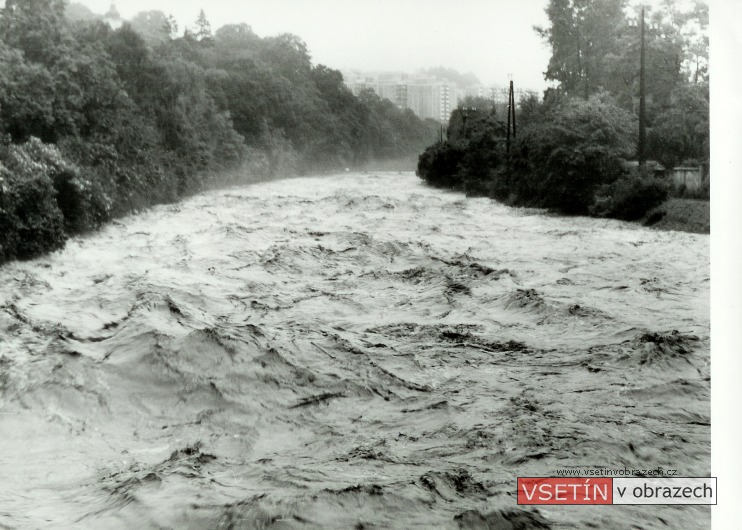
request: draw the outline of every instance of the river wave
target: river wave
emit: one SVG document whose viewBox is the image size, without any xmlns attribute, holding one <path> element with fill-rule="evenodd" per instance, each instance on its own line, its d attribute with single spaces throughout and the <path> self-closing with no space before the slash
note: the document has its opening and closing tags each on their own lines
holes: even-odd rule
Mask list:
<svg viewBox="0 0 742 530">
<path fill-rule="evenodd" d="M 558 217 L 428 188 L 410 173 L 376 173 L 293 179 L 212 192 L 120 220 L 50 256 L 0 268 L 0 470 L 0 526 L 103 528 L 599 528 L 708 528 L 711 514 L 704 507 L 547 507 L 537 510 L 515 506 L 517 476 L 546 476 L 564 468 L 677 469 L 680 476 L 705 476 L 710 472 L 709 279 L 709 236 L 650 230 L 619 221 Z"/>
</svg>

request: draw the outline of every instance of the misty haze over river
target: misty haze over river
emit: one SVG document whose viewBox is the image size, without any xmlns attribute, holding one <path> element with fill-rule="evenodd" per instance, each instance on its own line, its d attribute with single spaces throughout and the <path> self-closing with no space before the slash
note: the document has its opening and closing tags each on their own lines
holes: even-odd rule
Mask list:
<svg viewBox="0 0 742 530">
<path fill-rule="evenodd" d="M 516 476 L 548 476 L 563 468 L 677 468 L 679 477 L 710 475 L 709 236 L 657 231 L 616 220 L 558 217 L 427 187 L 411 173 L 352 174 L 291 179 L 215 191 L 119 220 L 45 258 L 0 267 L 0 528 L 451 528 L 708 528 L 710 509 L 701 506 L 517 507 Z"/>
</svg>

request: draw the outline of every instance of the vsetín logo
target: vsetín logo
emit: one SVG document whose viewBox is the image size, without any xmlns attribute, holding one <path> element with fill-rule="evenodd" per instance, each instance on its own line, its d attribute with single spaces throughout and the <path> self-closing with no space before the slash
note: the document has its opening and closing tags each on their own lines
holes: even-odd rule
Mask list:
<svg viewBox="0 0 742 530">
<path fill-rule="evenodd" d="M 582 505 L 613 504 L 613 491 L 612 478 L 567 478 L 563 477 L 555 478 L 545 478 L 518 478 L 518 504 L 559 505 Z"/>
<path fill-rule="evenodd" d="M 647 478 L 643 477 L 622 478 L 588 477 L 533 477 L 531 478 L 518 478 L 518 487 L 517 496 L 518 504 L 537 505 L 605 505 L 616 504 L 639 505 L 655 504 L 690 505 L 715 505 L 717 501 L 717 478 L 711 477 Z"/>
</svg>

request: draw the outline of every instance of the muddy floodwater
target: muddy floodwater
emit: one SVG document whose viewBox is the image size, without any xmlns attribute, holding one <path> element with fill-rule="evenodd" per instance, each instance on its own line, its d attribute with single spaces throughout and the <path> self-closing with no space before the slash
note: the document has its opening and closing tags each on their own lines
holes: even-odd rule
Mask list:
<svg viewBox="0 0 742 530">
<path fill-rule="evenodd" d="M 46 258 L 0 266 L 0 528 L 640 528 L 709 528 L 710 508 L 699 506 L 517 507 L 516 477 L 551 476 L 563 469 L 676 469 L 678 476 L 708 476 L 710 471 L 709 236 L 657 231 L 617 221 L 558 217 L 427 187 L 410 172 L 289 179 L 212 192 L 116 221 Z"/>
</svg>

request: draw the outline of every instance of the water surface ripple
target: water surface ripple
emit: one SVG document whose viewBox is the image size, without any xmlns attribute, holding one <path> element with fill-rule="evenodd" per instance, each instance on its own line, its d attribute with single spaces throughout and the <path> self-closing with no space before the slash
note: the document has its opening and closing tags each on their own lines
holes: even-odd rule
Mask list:
<svg viewBox="0 0 742 530">
<path fill-rule="evenodd" d="M 0 267 L 0 526 L 15 528 L 462 528 L 707 528 L 710 510 L 700 507 L 561 507 L 523 510 L 515 505 L 515 477 L 550 475 L 563 468 L 675 468 L 682 477 L 709 474 L 709 236 L 651 230 L 616 221 L 556 217 L 428 188 L 410 173 L 376 173 L 285 180 L 213 192 L 112 223 L 98 233 L 71 241 L 64 251 L 30 262 Z"/>
</svg>

